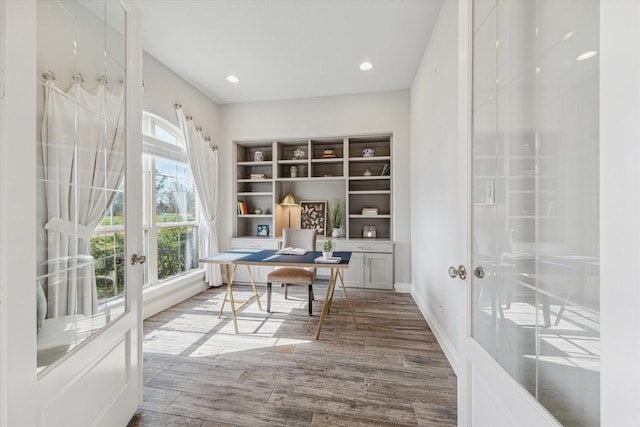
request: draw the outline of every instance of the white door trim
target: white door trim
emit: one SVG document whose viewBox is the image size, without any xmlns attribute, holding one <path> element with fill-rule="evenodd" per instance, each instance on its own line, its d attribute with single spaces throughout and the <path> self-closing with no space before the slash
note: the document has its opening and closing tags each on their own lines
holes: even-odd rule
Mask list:
<svg viewBox="0 0 640 427">
<path fill-rule="evenodd" d="M 640 370 L 637 366 L 640 359 L 640 334 L 637 329 L 640 324 L 640 271 L 637 266 L 640 255 L 640 147 L 640 46 L 640 1 L 600 1 L 600 126 L 600 263 L 601 358 L 601 426 L 637 425 L 640 415 L 638 400 L 640 393 Z"/>
<path fill-rule="evenodd" d="M 458 226 L 460 231 L 458 235 L 458 259 L 466 266 L 467 270 L 471 270 L 471 253 L 470 249 L 471 235 L 471 188 L 470 184 L 471 176 L 471 136 L 472 76 L 471 72 L 472 56 L 471 42 L 472 32 L 472 2 L 468 0 L 459 0 L 458 5 L 458 142 L 457 150 L 458 190 Z M 470 368 L 468 360 L 468 344 L 471 328 L 470 316 L 471 306 L 471 295 L 470 280 L 468 276 L 465 281 L 456 281 L 458 288 L 457 299 L 460 303 L 457 330 L 458 348 L 456 375 L 457 373 L 457 390 L 458 426 L 470 426 L 471 402 Z"/>
<path fill-rule="evenodd" d="M 35 225 L 36 221 L 36 129 L 35 125 L 36 111 L 36 50 L 35 1 L 0 1 L 1 14 L 0 31 L 5 77 L 5 97 L 1 99 L 2 109 L 0 140 L 0 286 L 3 290 L 0 324 L 0 426 L 36 425 L 36 414 L 33 410 L 33 398 L 36 388 L 36 289 L 35 285 L 36 245 Z"/>
</svg>

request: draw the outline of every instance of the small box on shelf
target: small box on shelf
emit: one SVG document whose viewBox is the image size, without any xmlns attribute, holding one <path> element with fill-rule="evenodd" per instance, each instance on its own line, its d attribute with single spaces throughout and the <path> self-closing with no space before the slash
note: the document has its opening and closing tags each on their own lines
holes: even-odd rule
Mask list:
<svg viewBox="0 0 640 427">
<path fill-rule="evenodd" d="M 363 238 L 375 238 L 377 233 L 376 232 L 376 226 L 374 225 L 364 225 L 363 228 Z"/>
</svg>

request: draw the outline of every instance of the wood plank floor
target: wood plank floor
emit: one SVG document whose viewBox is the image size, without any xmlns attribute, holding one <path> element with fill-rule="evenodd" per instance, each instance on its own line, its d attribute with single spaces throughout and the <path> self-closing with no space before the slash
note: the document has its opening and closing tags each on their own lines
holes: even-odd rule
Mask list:
<svg viewBox="0 0 640 427">
<path fill-rule="evenodd" d="M 239 334 L 235 334 L 227 304 L 221 320 L 217 316 L 224 297 L 224 288 L 211 289 L 144 321 L 144 402 L 129 423 L 129 427 L 148 426 L 396 426 L 401 425 L 456 426 L 456 377 L 437 342 L 410 295 L 392 292 L 349 289 L 348 294 L 356 312 L 359 328 L 354 325 L 342 293 L 336 290 L 332 311 L 325 321 L 320 341 L 314 340 L 325 288 L 315 285 L 314 315 L 309 318 L 306 302 L 306 286 L 289 286 L 289 300 L 284 300 L 282 287 L 274 287 L 272 313 L 267 315 L 265 288 L 259 288 L 264 311 L 260 311 L 254 299 L 238 312 Z M 235 286 L 236 301 L 251 296 L 250 287 Z"/>
</svg>

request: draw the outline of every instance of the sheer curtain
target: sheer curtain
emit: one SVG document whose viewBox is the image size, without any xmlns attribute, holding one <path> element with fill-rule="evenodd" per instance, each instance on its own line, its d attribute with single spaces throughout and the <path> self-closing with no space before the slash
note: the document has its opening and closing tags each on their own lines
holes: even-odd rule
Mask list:
<svg viewBox="0 0 640 427">
<path fill-rule="evenodd" d="M 219 251 L 218 244 L 216 219 L 218 191 L 218 153 L 216 148 L 211 147 L 194 125 L 192 121 L 186 118 L 182 110 L 178 105 L 177 110 L 178 119 L 185 135 L 186 146 L 189 161 L 202 209 L 206 222 L 207 233 L 202 233 L 205 239 L 203 256 L 213 255 Z M 215 264 L 206 264 L 205 281 L 211 286 L 216 286 L 222 283 L 220 268 Z"/>
<path fill-rule="evenodd" d="M 48 308 L 47 318 L 75 314 L 93 315 L 97 307 L 97 298 L 93 259 L 90 252 L 90 240 L 93 232 L 116 195 L 124 174 L 125 158 L 123 132 L 124 115 L 123 92 L 110 93 L 103 84 L 98 85 L 95 93 L 88 92 L 77 82 L 66 93 L 58 88 L 51 79 L 45 82 L 45 106 L 42 128 L 42 144 L 47 207 L 48 271 L 47 292 Z"/>
</svg>

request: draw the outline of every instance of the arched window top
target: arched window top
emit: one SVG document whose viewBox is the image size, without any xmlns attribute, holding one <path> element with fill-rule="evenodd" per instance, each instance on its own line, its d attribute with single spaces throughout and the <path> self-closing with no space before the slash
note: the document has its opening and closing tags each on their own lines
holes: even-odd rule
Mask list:
<svg viewBox="0 0 640 427">
<path fill-rule="evenodd" d="M 177 126 L 165 119 L 149 112 L 143 111 L 142 116 L 143 151 L 148 154 L 185 162 L 187 161 L 186 143 L 185 143 L 183 131 Z"/>
<path fill-rule="evenodd" d="M 182 130 L 177 126 L 165 119 L 149 112 L 143 111 L 142 118 L 142 131 L 143 135 L 169 144 L 185 148 L 185 143 Z"/>
</svg>

